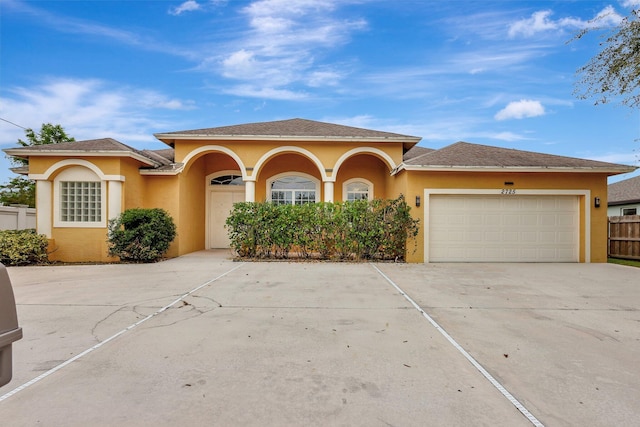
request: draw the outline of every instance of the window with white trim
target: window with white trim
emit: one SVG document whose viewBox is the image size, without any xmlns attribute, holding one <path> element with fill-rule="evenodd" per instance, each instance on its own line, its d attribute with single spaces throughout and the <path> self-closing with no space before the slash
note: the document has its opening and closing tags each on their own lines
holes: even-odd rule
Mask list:
<svg viewBox="0 0 640 427">
<path fill-rule="evenodd" d="M 637 208 L 623 208 L 622 210 L 622 214 L 623 216 L 630 215 L 637 215 Z"/>
<path fill-rule="evenodd" d="M 54 219 L 54 227 L 78 227 L 82 228 L 93 227 L 106 227 L 107 207 L 107 194 L 106 181 L 102 180 L 94 171 L 82 166 L 72 166 L 63 170 L 55 177 L 53 189 Z"/>
<path fill-rule="evenodd" d="M 102 195 L 100 182 L 60 181 L 60 219 L 64 222 L 100 222 L 102 219 Z"/>
<path fill-rule="evenodd" d="M 364 200 L 372 200 L 373 196 L 373 184 L 366 180 L 358 178 L 346 181 L 343 185 L 343 199 L 347 201 Z"/>
<path fill-rule="evenodd" d="M 314 203 L 317 201 L 318 183 L 311 179 L 303 176 L 293 175 L 287 175 L 273 180 L 270 184 L 270 200 L 276 204 L 301 204 Z"/>
</svg>

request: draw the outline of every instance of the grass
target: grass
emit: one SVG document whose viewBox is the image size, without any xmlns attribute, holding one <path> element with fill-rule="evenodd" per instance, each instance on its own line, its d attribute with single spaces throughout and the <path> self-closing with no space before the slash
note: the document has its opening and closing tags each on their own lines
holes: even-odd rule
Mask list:
<svg viewBox="0 0 640 427">
<path fill-rule="evenodd" d="M 608 263 L 631 266 L 640 268 L 640 261 L 636 260 L 631 260 L 612 258 L 608 258 Z"/>
</svg>

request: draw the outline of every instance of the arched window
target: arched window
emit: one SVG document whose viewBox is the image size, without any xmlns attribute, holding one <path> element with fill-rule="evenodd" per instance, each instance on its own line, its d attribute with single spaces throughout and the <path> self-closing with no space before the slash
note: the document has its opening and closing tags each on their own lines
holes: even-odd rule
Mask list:
<svg viewBox="0 0 640 427">
<path fill-rule="evenodd" d="M 240 186 L 245 185 L 241 175 L 237 174 L 229 174 L 215 177 L 210 180 L 210 185 L 221 185 Z"/>
<path fill-rule="evenodd" d="M 309 176 L 297 175 L 285 175 L 283 176 L 275 177 L 268 181 L 268 188 L 270 195 L 270 199 L 273 203 L 280 204 L 297 204 L 316 203 L 319 190 L 319 181 Z"/>
<path fill-rule="evenodd" d="M 373 184 L 367 180 L 357 178 L 346 181 L 343 186 L 343 197 L 346 201 L 365 200 L 373 200 Z"/>
</svg>

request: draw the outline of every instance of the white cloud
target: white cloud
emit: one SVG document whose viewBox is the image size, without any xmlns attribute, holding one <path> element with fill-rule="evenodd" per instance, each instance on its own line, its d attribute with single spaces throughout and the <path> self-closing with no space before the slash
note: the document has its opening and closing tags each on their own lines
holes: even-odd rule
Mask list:
<svg viewBox="0 0 640 427">
<path fill-rule="evenodd" d="M 240 81 L 237 88 L 228 88 L 227 93 L 243 93 L 247 96 L 272 94 L 279 99 L 299 99 L 307 96 L 292 87 L 317 87 L 338 85 L 346 73 L 333 71 L 331 65 L 320 63 L 319 57 L 326 52 L 347 42 L 351 33 L 366 28 L 365 20 L 344 20 L 333 13 L 340 2 L 323 0 L 258 0 L 241 9 L 241 13 L 247 18 L 248 28 L 234 40 L 228 44 L 228 53 L 224 54 L 215 62 L 219 67 L 217 71 L 224 77 Z M 210 67 L 213 61 L 209 57 L 201 63 L 201 69 Z"/>
<path fill-rule="evenodd" d="M 637 153 L 629 152 L 627 153 L 610 153 L 598 155 L 593 155 L 591 154 L 584 157 L 588 159 L 606 162 L 613 163 L 621 164 L 638 165 L 640 160 Z"/>
<path fill-rule="evenodd" d="M 549 19 L 552 13 L 549 9 L 545 11 L 540 11 L 534 12 L 530 18 L 517 21 L 510 26 L 508 33 L 510 37 L 514 37 L 518 35 L 529 36 L 542 31 L 550 30 L 554 30 L 558 28 L 558 23 Z"/>
<path fill-rule="evenodd" d="M 503 109 L 498 112 L 494 117 L 496 120 L 519 119 L 540 116 L 545 114 L 544 106 L 538 101 L 530 100 L 523 100 L 525 99 L 515 102 L 511 102 Z"/>
<path fill-rule="evenodd" d="M 115 86 L 107 82 L 94 79 L 52 79 L 38 86 L 28 88 L 18 87 L 6 89 L 7 95 L 0 98 L 0 116 L 22 126 L 39 129 L 42 123 L 62 124 L 68 134 L 79 140 L 106 137 L 112 137 L 125 143 L 153 141 L 152 133 L 167 127 L 167 123 L 155 117 L 162 117 L 162 111 L 189 110 L 195 107 L 193 102 L 172 98 L 156 91 L 135 89 Z M 15 126 L 10 126 L 3 122 L 0 128 L 0 141 L 7 146 L 11 146 L 19 138 L 24 137 L 24 132 Z"/>
<path fill-rule="evenodd" d="M 548 32 L 583 29 L 596 26 L 607 26 L 616 25 L 623 19 L 612 6 L 607 6 L 591 20 L 583 20 L 579 18 L 571 17 L 560 18 L 556 20 L 552 19 L 553 12 L 549 10 L 536 11 L 528 18 L 519 20 L 513 23 L 509 26 L 508 35 L 512 38 L 519 36 L 526 37 L 530 37 L 539 33 Z"/>
<path fill-rule="evenodd" d="M 343 74 L 335 71 L 314 71 L 309 74 L 307 81 L 307 84 L 312 87 L 332 86 L 336 86 L 343 77 Z"/>
<path fill-rule="evenodd" d="M 193 60 L 197 60 L 203 56 L 191 46 L 178 46 L 164 40 L 158 40 L 148 34 L 151 32 L 141 33 L 106 25 L 99 21 L 76 18 L 58 14 L 36 7 L 31 3 L 20 1 L 12 1 L 0 0 L 3 7 L 31 16 L 36 19 L 39 24 L 56 30 L 62 33 L 75 34 L 82 36 L 97 37 L 107 40 L 112 40 L 125 45 L 152 52 L 159 52 Z"/>
<path fill-rule="evenodd" d="M 201 5 L 197 1 L 193 0 L 187 0 L 178 6 L 173 8 L 169 10 L 169 13 L 176 16 L 181 14 L 185 12 L 189 12 L 199 10 L 201 9 Z"/>
<path fill-rule="evenodd" d="M 631 8 L 635 7 L 640 6 L 640 0 L 624 0 L 620 2 L 623 7 L 627 8 Z"/>
<path fill-rule="evenodd" d="M 290 101 L 295 100 L 301 100 L 308 98 L 308 94 L 302 92 L 298 92 L 286 89 L 282 89 L 270 87 L 263 87 L 256 85 L 244 84 L 240 84 L 223 89 L 223 92 L 229 94 L 237 96 L 256 98 L 278 100 L 286 100 Z"/>
</svg>

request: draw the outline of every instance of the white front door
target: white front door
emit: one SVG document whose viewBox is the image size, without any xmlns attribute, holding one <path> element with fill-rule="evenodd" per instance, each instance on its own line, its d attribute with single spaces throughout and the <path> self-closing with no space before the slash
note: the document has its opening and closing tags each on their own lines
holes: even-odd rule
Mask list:
<svg viewBox="0 0 640 427">
<path fill-rule="evenodd" d="M 225 227 L 225 223 L 233 207 L 233 203 L 243 202 L 245 198 L 244 187 L 239 187 L 238 189 L 234 188 L 235 191 L 229 191 L 229 187 L 221 190 L 211 190 L 209 200 L 209 208 L 207 249 L 222 248 L 229 248 L 230 244 L 227 231 Z"/>
</svg>

